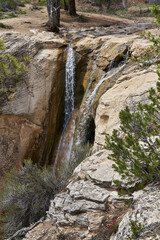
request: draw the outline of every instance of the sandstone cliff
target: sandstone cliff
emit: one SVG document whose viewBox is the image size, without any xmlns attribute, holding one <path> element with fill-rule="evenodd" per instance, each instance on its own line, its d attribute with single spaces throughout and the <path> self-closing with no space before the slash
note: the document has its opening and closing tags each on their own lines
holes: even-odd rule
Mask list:
<svg viewBox="0 0 160 240">
<path fill-rule="evenodd" d="M 134 28 L 130 27 L 126 31 L 117 28 L 114 36 L 103 29 L 86 30 L 84 37 L 79 37 L 79 32 L 69 32 L 76 41 L 72 43 L 75 53 L 77 70 L 76 75 L 76 107 L 80 106 L 76 124 L 74 143 L 85 143 L 89 141 L 94 141 L 95 154 L 84 160 L 75 170 L 64 191 L 58 194 L 51 202 L 50 208 L 44 221 L 27 233 L 23 239 L 34 240 L 56 240 L 61 239 L 76 240 L 125 239 L 129 231 L 127 227 L 130 219 L 136 219 L 146 225 L 140 239 L 159 239 L 159 228 L 158 207 L 159 201 L 158 197 L 159 191 L 158 186 L 148 186 L 143 190 L 139 191 L 132 195 L 118 196 L 118 190 L 112 181 L 120 177 L 112 170 L 112 162 L 107 159 L 107 152 L 103 150 L 97 151 L 97 147 L 103 147 L 105 135 L 111 133 L 114 128 L 118 128 L 119 124 L 118 114 L 121 109 L 128 105 L 133 109 L 139 101 L 146 102 L 149 88 L 154 87 L 158 78 L 154 66 L 143 70 L 138 68 L 136 63 L 124 61 L 129 53 L 136 57 L 150 44 L 146 41 L 139 40 L 137 35 L 125 35 Z M 8 51 L 17 55 L 28 54 L 32 59 L 28 67 L 29 71 L 24 81 L 20 82 L 11 102 L 6 102 L 0 109 L 1 113 L 0 118 L 1 150 L 0 168 L 3 174 L 14 166 L 20 166 L 25 158 L 31 157 L 42 165 L 54 162 L 54 156 L 62 130 L 64 112 L 64 90 L 66 51 L 66 41 L 51 34 L 47 36 L 42 33 L 32 37 L 16 34 L 5 34 L 1 36 L 5 41 Z M 113 220 L 120 223 L 118 231 L 115 235 L 110 232 L 107 227 Z M 114 63 L 114 71 L 106 76 L 106 72 L 111 70 Z M 88 130 L 92 132 L 92 137 L 85 134 Z M 85 36 L 86 32 L 90 34 L 89 38 Z M 132 205 L 126 205 L 132 201 Z"/>
</svg>

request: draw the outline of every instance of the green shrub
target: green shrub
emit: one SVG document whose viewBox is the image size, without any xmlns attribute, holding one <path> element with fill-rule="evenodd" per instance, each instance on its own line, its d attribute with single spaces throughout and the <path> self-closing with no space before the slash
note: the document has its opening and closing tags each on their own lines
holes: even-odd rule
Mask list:
<svg viewBox="0 0 160 240">
<path fill-rule="evenodd" d="M 18 16 L 14 13 L 12 12 L 8 14 L 7 18 L 14 18 Z"/>
<path fill-rule="evenodd" d="M 46 6 L 46 1 L 44 0 L 39 0 L 39 3 L 38 1 L 37 5 L 42 6 Z"/>
<path fill-rule="evenodd" d="M 116 183 L 122 185 L 122 184 L 129 185 L 133 183 L 137 180 L 143 185 L 143 184 L 154 181 L 160 181 L 160 114 L 160 82 L 158 80 L 156 89 L 150 89 L 149 94 L 149 104 L 143 104 L 139 103 L 137 107 L 135 112 L 131 113 L 130 109 L 127 107 L 119 113 L 120 123 L 120 130 L 113 130 L 112 136 L 106 136 L 106 143 L 105 148 L 111 151 L 108 158 L 114 161 L 113 168 L 121 175 L 122 181 L 116 181 Z M 153 44 L 150 49 L 151 49 L 153 54 L 149 56 L 160 56 L 160 36 L 156 37 L 149 33 L 148 36 Z M 159 8 L 155 6 L 152 11 L 156 15 Z M 158 70 L 160 67 L 156 70 L 160 81 L 160 73 Z M 156 21 L 159 24 L 159 14 Z"/>
<path fill-rule="evenodd" d="M 141 232 L 144 230 L 144 226 L 140 223 L 135 220 L 136 221 L 131 220 L 133 221 L 130 221 L 129 225 L 130 225 L 131 234 L 129 235 L 127 235 L 127 240 L 135 240 L 139 237 Z"/>
<path fill-rule="evenodd" d="M 81 22 L 86 22 L 86 20 L 85 16 L 81 14 L 80 16 L 79 14 L 78 21 Z"/>
<path fill-rule="evenodd" d="M 5 51 L 5 46 L 3 41 L 1 39 L 0 42 L 0 104 L 3 104 L 6 100 L 10 100 L 11 94 L 16 91 L 16 84 L 23 79 L 23 75 L 27 70 L 26 64 L 27 64 L 29 60 L 27 60 L 29 59 L 24 57 L 24 62 L 21 61 L 17 59 L 17 58 L 10 54 L 6 54 Z M 0 27 L 6 27 L 8 28 L 10 26 L 3 25 L 5 24 L 0 24 Z"/>
<path fill-rule="evenodd" d="M 160 82 L 157 82 L 157 90 L 151 89 L 150 92 L 149 98 L 152 103 L 143 105 L 140 102 L 137 107 L 136 112 L 131 113 L 128 107 L 120 112 L 119 116 L 121 125 L 120 126 L 120 130 L 113 130 L 112 136 L 106 136 L 106 149 L 112 151 L 108 158 L 114 161 L 113 168 L 122 176 L 122 180 L 126 179 L 127 184 L 132 184 L 136 179 L 143 183 L 152 181 L 160 179 L 160 140 L 159 136 L 160 128 L 160 121 L 159 117 L 160 111 Z"/>
<path fill-rule="evenodd" d="M 2 226 L 1 230 L 6 236 L 10 236 L 23 227 L 26 227 L 35 222 L 45 215 L 49 207 L 50 201 L 54 196 L 55 193 L 60 189 L 61 181 L 60 176 L 58 180 L 53 171 L 53 169 L 49 169 L 45 168 L 44 169 L 40 169 L 30 161 L 26 161 L 24 165 L 21 170 L 22 171 L 13 170 L 8 174 L 2 191 L 0 197 L 0 211 L 3 212 L 2 216 L 0 220 Z"/>
<path fill-rule="evenodd" d="M 8 25 L 6 25 L 0 22 L 0 28 L 11 29 L 12 27 Z"/>
<path fill-rule="evenodd" d="M 14 0 L 0 0 L 0 8 L 4 11 L 11 10 L 15 10 L 18 5 L 18 2 L 20 1 Z"/>
<path fill-rule="evenodd" d="M 27 12 L 25 11 L 20 10 L 19 9 L 18 14 L 27 14 Z"/>
</svg>

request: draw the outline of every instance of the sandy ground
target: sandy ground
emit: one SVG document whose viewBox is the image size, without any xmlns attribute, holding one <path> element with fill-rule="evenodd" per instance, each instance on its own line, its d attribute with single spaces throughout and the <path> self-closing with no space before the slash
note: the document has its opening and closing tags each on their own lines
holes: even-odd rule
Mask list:
<svg viewBox="0 0 160 240">
<path fill-rule="evenodd" d="M 32 9 L 32 5 L 28 4 L 26 6 L 22 8 L 23 7 L 19 8 L 23 11 L 26 11 L 26 14 L 18 14 L 18 17 L 6 19 L 1 19 L 0 22 L 13 28 L 9 29 L 0 28 L 0 32 L 20 32 L 30 34 L 32 34 L 31 30 L 35 29 L 41 31 L 50 30 L 44 25 L 47 23 L 48 19 L 47 11 L 45 6 L 41 7 L 37 9 Z M 106 27 L 119 24 L 130 24 L 134 22 L 133 20 L 126 19 L 115 16 L 98 14 L 87 13 L 77 12 L 77 16 L 74 17 L 69 15 L 67 11 L 61 10 L 61 27 L 63 27 L 71 29 L 72 27 L 81 28 L 91 27 L 102 26 Z"/>
</svg>

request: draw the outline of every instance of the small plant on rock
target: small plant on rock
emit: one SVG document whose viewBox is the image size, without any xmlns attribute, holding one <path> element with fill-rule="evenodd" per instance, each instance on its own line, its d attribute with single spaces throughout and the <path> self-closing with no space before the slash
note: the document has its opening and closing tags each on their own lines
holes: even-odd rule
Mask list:
<svg viewBox="0 0 160 240">
<path fill-rule="evenodd" d="M 135 220 L 136 221 L 131 220 L 133 221 L 130 221 L 129 225 L 130 225 L 131 234 L 129 235 L 127 235 L 127 240 L 133 240 L 137 239 L 140 235 L 140 233 L 144 230 L 144 226 L 139 222 Z"/>
</svg>

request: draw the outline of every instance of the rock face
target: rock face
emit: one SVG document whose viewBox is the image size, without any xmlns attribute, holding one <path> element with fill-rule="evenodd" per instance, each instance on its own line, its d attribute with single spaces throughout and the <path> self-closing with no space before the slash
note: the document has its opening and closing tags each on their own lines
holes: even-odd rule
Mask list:
<svg viewBox="0 0 160 240">
<path fill-rule="evenodd" d="M 153 72 L 149 72 L 145 70 L 141 71 L 141 70 L 132 69 L 133 72 L 129 73 L 128 71 L 132 70 L 129 68 L 126 73 L 125 70 L 123 74 L 118 80 L 118 82 L 101 97 L 96 113 L 95 123 L 96 127 L 95 134 L 95 147 L 99 145 L 104 145 L 105 135 L 112 133 L 113 129 L 117 129 L 119 126 L 119 114 L 120 110 L 125 108 L 126 105 L 128 105 L 132 111 L 139 101 L 146 102 L 148 94 L 147 93 L 150 88 L 155 86 L 157 79 L 157 74 Z"/>
<path fill-rule="evenodd" d="M 1 138 L 1 161 L 0 169 L 5 169 L 4 162 L 10 162 L 6 169 L 10 169 L 13 166 L 19 166 L 24 158 L 30 158 L 42 165 L 53 163 L 56 155 L 56 151 L 62 130 L 64 112 L 64 100 L 66 49 L 66 42 L 60 36 L 58 37 L 52 33 L 40 32 L 33 37 L 17 33 L 10 33 L 2 34 L 1 37 L 5 42 L 7 51 L 22 59 L 22 56 L 27 56 L 32 59 L 28 66 L 28 72 L 22 81 L 17 84 L 17 91 L 11 94 L 12 101 L 3 103 L 0 107 L 1 121 L 5 122 L 5 126 L 6 132 L 10 132 L 10 136 L 6 135 L 3 130 L 0 130 Z M 92 113 L 92 98 L 88 107 L 86 102 L 103 76 L 110 67 L 112 62 L 117 62 L 121 61 L 126 53 L 128 47 L 137 37 L 136 35 L 128 36 L 119 34 L 132 30 L 117 28 L 116 33 L 118 36 L 109 35 L 112 28 L 93 29 L 81 31 L 82 39 L 77 31 L 70 31 L 71 37 L 76 40 L 72 47 L 75 49 L 77 71 L 76 76 L 75 103 L 76 107 L 81 106 L 78 116 L 75 136 L 79 137 L 79 131 L 82 133 L 80 137 L 84 143 L 88 141 L 93 142 L 95 128 L 94 119 Z M 22 134 L 19 138 L 19 131 L 12 133 L 10 126 L 12 120 L 11 116 L 16 116 L 17 122 L 21 122 L 21 118 L 25 120 L 30 126 L 31 130 L 28 139 L 23 140 Z M 97 87 L 96 97 L 94 98 L 93 111 L 95 113 L 100 98 L 106 90 L 110 88 L 116 83 L 117 77 L 107 80 L 101 86 Z M 101 136 L 96 129 L 96 145 L 103 141 L 97 139 L 102 137 Z M 10 146 L 12 142 L 12 155 L 6 146 Z M 86 125 L 83 120 L 84 116 L 88 116 Z M 89 128 L 92 133 L 86 136 L 84 132 L 88 132 Z M 18 149 L 23 144 L 23 152 Z M 21 125 L 17 125 L 17 129 L 21 130 Z M 16 138 L 21 140 L 17 141 L 11 140 Z M 133 46 L 133 53 L 136 47 Z M 90 36 L 85 38 L 86 34 Z M 8 121 L 5 120 L 8 115 Z M 6 148 L 4 152 L 2 148 Z M 3 174 L 6 172 L 2 170 Z"/>
<path fill-rule="evenodd" d="M 20 167 L 22 163 L 22 159 L 25 159 L 27 153 L 29 155 L 34 149 L 36 143 L 38 143 L 39 135 L 40 134 L 42 130 L 39 126 L 35 124 L 23 117 L 12 115 L 1 115 L 0 118 L 0 131 L 1 135 L 0 140 L 0 176 L 2 179 L 6 172 L 7 172 L 12 168 L 18 168 Z"/>
<path fill-rule="evenodd" d="M 119 198 L 117 191 L 112 186 L 112 182 L 116 175 L 112 168 L 112 162 L 109 160 L 107 160 L 106 151 L 100 151 L 88 158 L 79 165 L 75 170 L 72 178 L 66 188 L 66 191 L 56 195 L 56 197 L 51 202 L 50 208 L 48 212 L 48 217 L 45 223 L 50 219 L 51 223 L 56 227 L 56 231 L 57 235 L 62 234 L 66 236 L 65 240 L 66 239 L 83 239 L 87 240 L 92 239 L 92 237 L 96 235 L 100 226 L 104 220 L 106 215 L 106 211 L 108 211 L 110 216 L 108 221 L 111 221 L 110 217 L 112 217 L 115 207 L 113 203 L 117 203 L 118 208 L 120 209 L 124 205 L 122 202 L 118 207 L 118 203 L 124 200 L 120 197 Z M 28 233 L 24 239 L 39 239 L 34 237 L 35 230 Z M 51 239 L 55 239 L 55 233 L 49 238 Z M 39 237 L 42 236 L 40 232 Z"/>
<path fill-rule="evenodd" d="M 158 208 L 158 186 L 149 187 L 144 190 L 133 195 L 118 196 L 118 190 L 112 181 L 120 177 L 112 170 L 112 161 L 108 160 L 106 150 L 101 150 L 84 160 L 75 170 L 64 191 L 56 195 L 51 203 L 46 220 L 27 233 L 24 240 L 56 240 L 60 239 L 77 240 L 96 240 L 123 239 L 123 236 L 127 236 L 130 219 L 136 219 L 147 226 L 140 239 L 157 239 L 158 230 L 158 218 L 156 212 Z M 61 133 L 63 120 L 65 61 L 66 54 L 65 52 L 66 42 L 59 38 L 54 40 L 54 33 L 46 37 L 41 33 L 31 38 L 14 34 L 2 36 L 10 52 L 22 55 L 26 54 L 32 58 L 29 68 L 29 72 L 24 81 L 20 83 L 17 91 L 14 95 L 13 101 L 2 105 L 0 109 L 0 144 L 1 158 L 0 160 L 2 175 L 13 166 L 20 166 L 24 157 L 35 156 L 38 148 L 38 157 L 42 154 L 39 164 L 51 164 Z M 98 37 L 92 36 L 76 40 L 73 46 L 76 52 L 77 74 L 76 101 L 76 107 L 81 104 L 78 116 L 74 142 L 79 137 L 79 133 L 91 132 L 94 127 L 93 136 L 80 135 L 80 139 L 85 138 L 84 143 L 91 139 L 94 140 L 94 148 L 104 145 L 105 135 L 111 133 L 114 128 L 118 128 L 119 124 L 118 114 L 121 109 L 128 105 L 133 111 L 138 101 L 146 102 L 149 88 L 154 87 L 158 78 L 153 67 L 142 71 L 133 63 L 124 61 L 130 47 L 132 56 L 137 57 L 144 49 L 144 45 L 148 47 L 148 42 L 142 43 L 138 40 L 136 35 L 130 36 L 122 35 L 118 35 L 114 37 L 110 35 Z M 107 228 L 113 220 L 120 223 L 120 228 L 115 236 Z M 129 208 L 125 203 L 133 200 L 133 206 Z M 147 229 L 154 230 L 152 238 Z M 150 201 L 155 210 L 150 206 L 148 211 Z M 153 187 L 153 195 L 151 190 Z"/>
<path fill-rule="evenodd" d="M 24 158 L 32 157 L 32 154 L 36 151 L 39 146 L 40 140 L 40 136 L 43 131 L 45 121 L 49 108 L 49 101 L 51 94 L 54 95 L 53 107 L 54 111 L 54 120 L 52 123 L 53 128 L 52 130 L 53 142 L 55 137 L 58 126 L 57 125 L 57 121 L 63 113 L 63 98 L 60 94 L 58 88 L 61 88 L 61 92 L 63 96 L 64 77 L 64 72 L 61 70 L 65 68 L 62 66 L 64 62 L 61 48 L 65 45 L 65 41 L 51 38 L 50 37 L 46 38 L 40 35 L 36 37 L 31 37 L 14 33 L 12 34 L 5 34 L 0 37 L 4 39 L 6 45 L 7 51 L 22 59 L 22 56 L 27 56 L 31 58 L 31 61 L 28 66 L 28 72 L 22 81 L 18 83 L 16 92 L 12 94 L 12 101 L 1 104 L 0 109 L 0 136 L 0 166 L 1 172 L 0 177 L 3 177 L 4 173 L 11 168 L 20 166 Z M 60 121 L 58 121 L 59 125 Z"/>
<path fill-rule="evenodd" d="M 105 150 L 101 150 L 85 160 L 76 168 L 72 177 L 64 192 L 57 194 L 55 198 L 51 202 L 50 208 L 47 215 L 47 219 L 32 230 L 27 233 L 24 240 L 32 240 L 44 239 L 57 240 L 62 238 L 69 240 L 91 240 L 89 239 L 96 240 L 122 240 L 127 239 L 127 234 L 131 236 L 130 225 L 130 221 L 133 220 L 141 223 L 144 228 L 139 234 L 139 239 L 143 240 L 146 239 L 158 240 L 160 235 L 159 223 L 159 186 L 154 185 L 148 186 L 144 189 L 133 193 L 132 196 L 125 195 L 119 196 L 117 190 L 113 184 L 113 180 L 119 176 L 112 170 L 112 161 L 107 159 L 107 154 Z M 113 224 L 113 220 L 120 223 L 117 233 L 113 234 L 108 228 L 108 226 Z M 126 205 L 130 203 L 129 207 Z"/>
<path fill-rule="evenodd" d="M 158 186 L 150 185 L 152 186 L 148 186 L 142 190 L 134 193 L 133 196 L 135 197 L 133 198 L 134 204 L 131 210 L 127 212 L 127 213 L 123 218 L 119 226 L 118 231 L 115 236 L 111 239 L 116 240 L 120 240 L 127 239 L 127 235 L 131 236 L 133 234 L 132 233 L 130 229 L 130 223 L 131 221 L 135 221 L 138 223 L 140 223 L 143 229 L 138 234 L 137 238 L 140 240 L 158 240 L 160 237 L 160 224 L 159 211 L 160 201 L 159 197 L 160 193 L 160 189 L 159 186 Z"/>
</svg>

